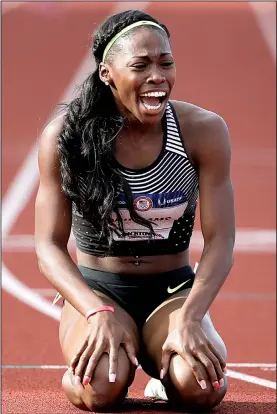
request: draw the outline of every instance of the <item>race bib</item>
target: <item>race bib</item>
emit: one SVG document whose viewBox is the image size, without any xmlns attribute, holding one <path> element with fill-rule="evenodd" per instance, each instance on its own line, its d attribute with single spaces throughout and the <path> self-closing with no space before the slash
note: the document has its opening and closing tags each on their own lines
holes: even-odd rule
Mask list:
<svg viewBox="0 0 277 414">
<path fill-rule="evenodd" d="M 154 223 L 153 227 L 155 234 L 152 239 L 167 239 L 174 223 L 177 220 L 182 216 L 188 204 L 185 192 L 180 190 L 168 193 L 154 194 L 133 194 L 133 206 L 137 213 L 142 217 Z M 129 241 L 148 240 L 150 235 L 150 230 L 146 227 L 136 223 L 131 218 L 128 210 L 126 207 L 126 202 L 123 195 L 118 202 L 120 212 L 124 223 L 125 237 L 120 237 L 114 234 L 114 241 Z M 112 215 L 115 222 L 117 219 L 115 214 Z"/>
</svg>

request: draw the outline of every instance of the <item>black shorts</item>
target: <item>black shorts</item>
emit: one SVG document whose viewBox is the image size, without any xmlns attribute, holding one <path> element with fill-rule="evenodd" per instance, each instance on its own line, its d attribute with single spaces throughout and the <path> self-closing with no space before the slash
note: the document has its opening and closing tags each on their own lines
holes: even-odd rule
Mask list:
<svg viewBox="0 0 277 414">
<path fill-rule="evenodd" d="M 152 312 L 158 306 L 172 295 L 184 289 L 191 288 L 194 281 L 195 274 L 190 265 L 178 269 L 158 274 L 140 275 L 122 275 L 96 270 L 82 266 L 78 267 L 89 287 L 96 291 L 101 292 L 111 298 L 130 314 L 135 321 L 138 327 L 141 327 L 147 318 Z"/>
</svg>

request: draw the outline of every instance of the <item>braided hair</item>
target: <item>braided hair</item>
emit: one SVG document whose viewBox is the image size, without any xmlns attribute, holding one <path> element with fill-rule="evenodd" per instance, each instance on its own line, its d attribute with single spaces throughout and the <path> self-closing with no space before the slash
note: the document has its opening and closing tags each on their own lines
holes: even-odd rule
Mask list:
<svg viewBox="0 0 277 414">
<path fill-rule="evenodd" d="M 124 28 L 137 21 L 146 20 L 157 23 L 169 34 L 167 28 L 149 15 L 137 10 L 130 10 L 110 16 L 94 33 L 92 51 L 96 64 L 96 68 L 81 85 L 78 96 L 68 104 L 62 128 L 58 138 L 58 149 L 60 164 L 62 189 L 65 194 L 72 202 L 75 210 L 82 215 L 88 216 L 95 232 L 111 246 L 113 231 L 120 235 L 124 235 L 123 222 L 117 204 L 120 192 L 124 193 L 128 210 L 133 221 L 149 228 L 153 236 L 153 230 L 152 223 L 138 215 L 133 207 L 131 190 L 127 182 L 115 165 L 113 151 L 114 140 L 124 126 L 124 119 L 117 108 L 112 92 L 99 78 L 99 65 L 102 60 L 104 50 L 109 41 Z M 111 60 L 115 46 L 112 46 L 106 58 Z M 112 213 L 116 213 L 116 221 L 112 217 Z M 81 186 L 81 180 L 85 185 Z"/>
</svg>

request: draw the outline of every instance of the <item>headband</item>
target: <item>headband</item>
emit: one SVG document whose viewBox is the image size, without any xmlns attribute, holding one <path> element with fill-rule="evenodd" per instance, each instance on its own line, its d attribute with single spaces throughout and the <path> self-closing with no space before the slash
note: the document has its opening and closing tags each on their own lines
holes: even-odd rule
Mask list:
<svg viewBox="0 0 277 414">
<path fill-rule="evenodd" d="M 137 27 L 145 25 L 150 25 L 158 27 L 166 33 L 164 29 L 158 24 L 152 21 L 142 20 L 144 21 L 139 21 L 132 24 L 131 24 L 123 29 L 112 38 L 107 45 L 104 51 L 102 61 L 104 62 L 108 52 L 116 40 L 125 33 L 134 28 Z"/>
</svg>

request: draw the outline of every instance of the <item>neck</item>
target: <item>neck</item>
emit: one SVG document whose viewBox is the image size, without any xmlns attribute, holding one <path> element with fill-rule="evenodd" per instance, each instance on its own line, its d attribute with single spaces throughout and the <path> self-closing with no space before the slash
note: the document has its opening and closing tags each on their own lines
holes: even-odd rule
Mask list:
<svg viewBox="0 0 277 414">
<path fill-rule="evenodd" d="M 132 120 L 128 119 L 125 118 L 125 122 L 124 124 L 123 131 L 127 134 L 129 134 L 134 137 L 135 140 L 142 138 L 147 135 L 160 133 L 162 130 L 162 119 L 160 122 L 153 124 L 144 124 L 140 122 L 140 121 L 136 119 Z"/>
</svg>

